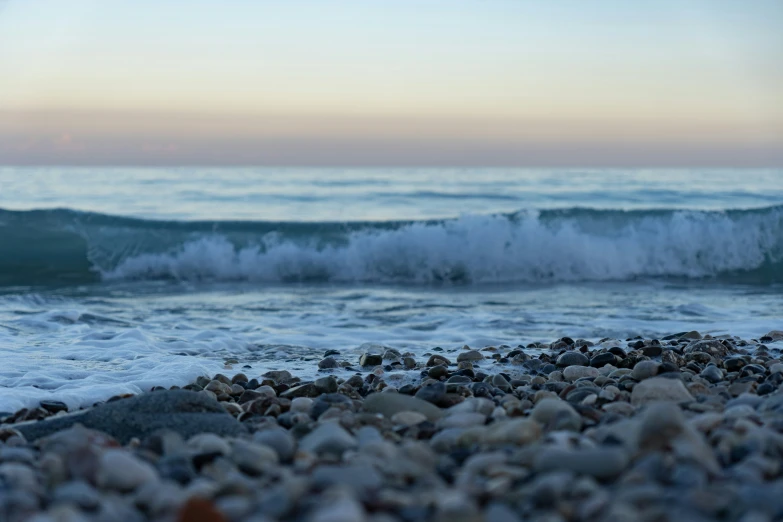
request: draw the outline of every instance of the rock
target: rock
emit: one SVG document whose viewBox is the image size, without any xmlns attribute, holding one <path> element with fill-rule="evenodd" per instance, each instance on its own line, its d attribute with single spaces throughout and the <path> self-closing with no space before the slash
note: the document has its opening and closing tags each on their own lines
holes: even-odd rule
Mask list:
<svg viewBox="0 0 783 522">
<path fill-rule="evenodd" d="M 455 412 L 439 420 L 437 424 L 439 429 L 454 428 L 465 428 L 467 427 L 484 425 L 486 421 L 486 415 L 481 413 L 465 412 Z"/>
<path fill-rule="evenodd" d="M 376 354 L 364 353 L 360 358 L 360 366 L 365 367 L 373 367 L 381 365 L 383 361 L 382 359 L 382 355 Z"/>
<path fill-rule="evenodd" d="M 311 477 L 313 484 L 320 489 L 326 489 L 336 484 L 349 487 L 360 497 L 365 497 L 369 494 L 380 489 L 383 485 L 383 478 L 373 467 L 353 464 L 345 466 L 323 465 L 318 467 L 312 472 Z"/>
<path fill-rule="evenodd" d="M 269 371 L 264 374 L 263 373 L 263 377 L 273 380 L 277 384 L 289 381 L 293 378 L 292 374 L 286 370 L 272 370 L 274 371 Z"/>
<path fill-rule="evenodd" d="M 589 366 L 597 368 L 602 368 L 608 364 L 613 366 L 617 364 L 618 358 L 616 355 L 610 352 L 604 352 L 594 356 L 590 359 Z"/>
<path fill-rule="evenodd" d="M 439 354 L 435 354 L 430 357 L 426 363 L 426 366 L 429 367 L 440 365 L 447 366 L 451 365 L 451 363 L 447 358 Z"/>
<path fill-rule="evenodd" d="M 567 351 L 559 356 L 556 361 L 556 366 L 560 368 L 576 365 L 577 366 L 589 366 L 589 359 L 583 354 L 579 352 L 575 351 Z"/>
<path fill-rule="evenodd" d="M 457 362 L 468 361 L 474 361 L 484 359 L 484 355 L 480 352 L 476 350 L 468 350 L 459 353 L 457 357 Z"/>
<path fill-rule="evenodd" d="M 357 448 L 357 442 L 355 438 L 337 423 L 333 422 L 325 422 L 304 437 L 300 442 L 299 446 L 301 450 L 320 455 L 325 454 L 341 457 L 346 450 Z"/>
<path fill-rule="evenodd" d="M 279 460 L 278 455 L 275 450 L 265 445 L 255 444 L 239 439 L 232 440 L 231 458 L 240 470 L 245 473 L 252 476 L 258 476 L 270 469 L 274 469 L 277 465 Z"/>
<path fill-rule="evenodd" d="M 67 405 L 61 401 L 51 400 L 42 400 L 39 405 L 42 408 L 51 413 L 57 413 L 61 411 L 67 411 L 68 409 Z"/>
<path fill-rule="evenodd" d="M 709 364 L 702 371 L 699 375 L 704 379 L 713 384 L 715 384 L 722 381 L 724 378 L 723 372 L 713 364 Z"/>
<path fill-rule="evenodd" d="M 402 411 L 411 411 L 421 413 L 430 421 L 434 422 L 443 416 L 443 411 L 439 408 L 430 403 L 417 398 L 406 395 L 395 393 L 375 393 L 368 396 L 363 403 L 364 410 L 373 413 L 379 413 L 390 419 L 395 414 Z"/>
<path fill-rule="evenodd" d="M 361 504 L 351 495 L 344 490 L 339 490 L 335 493 L 334 498 L 328 498 L 321 500 L 313 513 L 308 520 L 308 522 L 366 522 L 365 512 Z"/>
<path fill-rule="evenodd" d="M 319 392 L 318 391 L 313 383 L 305 383 L 298 386 L 293 387 L 280 394 L 280 398 L 293 399 L 299 397 L 314 397 L 318 396 Z"/>
<path fill-rule="evenodd" d="M 105 451 L 101 457 L 97 478 L 98 486 L 105 489 L 111 489 L 123 492 L 131 491 L 146 483 L 159 480 L 156 471 L 150 464 L 140 460 L 127 451 L 120 449 L 110 449 Z"/>
<path fill-rule="evenodd" d="M 168 429 L 178 433 L 186 438 L 198 433 L 209 432 L 225 436 L 235 436 L 246 433 L 246 428 L 224 410 L 220 403 L 200 393 L 183 390 L 167 390 L 142 394 L 132 398 L 103 404 L 91 410 L 31 423 L 21 423 L 13 426 L 29 440 L 33 441 L 70 427 L 77 423 L 89 428 L 109 434 L 124 444 L 134 437 L 144 439 L 159 430 Z"/>
<path fill-rule="evenodd" d="M 416 393 L 415 398 L 437 405 L 443 402 L 446 396 L 446 387 L 444 383 L 438 382 L 421 387 Z"/>
<path fill-rule="evenodd" d="M 582 420 L 580 414 L 568 403 L 556 398 L 544 398 L 536 404 L 531 413 L 531 418 L 535 420 L 543 426 L 551 430 L 560 430 L 579 431 L 582 426 Z"/>
<path fill-rule="evenodd" d="M 492 502 L 487 507 L 484 514 L 484 522 L 522 522 L 520 516 L 516 514 L 514 510 L 504 504 L 497 502 Z"/>
<path fill-rule="evenodd" d="M 427 420 L 427 417 L 423 414 L 418 412 L 410 411 L 402 411 L 395 414 L 391 417 L 391 421 L 396 425 L 413 426 L 421 423 Z"/>
<path fill-rule="evenodd" d="M 267 446 L 273 449 L 277 454 L 281 462 L 289 462 L 293 457 L 296 450 L 296 441 L 292 435 L 286 429 L 275 426 L 270 428 L 258 431 L 253 434 L 253 441 Z"/>
<path fill-rule="evenodd" d="M 656 376 L 659 371 L 659 363 L 649 360 L 637 362 L 633 369 L 630 376 L 639 381 L 641 381 Z"/>
<path fill-rule="evenodd" d="M 783 331 L 777 330 L 773 330 L 766 334 L 764 337 L 770 339 L 770 341 L 764 341 L 767 342 L 773 342 L 783 340 Z"/>
<path fill-rule="evenodd" d="M 338 363 L 334 358 L 330 357 L 326 357 L 318 363 L 318 367 L 321 369 L 331 369 L 338 368 Z"/>
<path fill-rule="evenodd" d="M 713 339 L 701 340 L 693 341 L 684 348 L 683 352 L 684 354 L 705 353 L 715 358 L 721 359 L 727 357 L 730 353 L 728 348 L 724 344 L 717 340 Z"/>
<path fill-rule="evenodd" d="M 551 447 L 545 447 L 534 457 L 534 469 L 538 472 L 561 471 L 568 471 L 582 475 L 587 475 L 599 479 L 610 479 L 619 475 L 629 465 L 629 458 L 626 452 L 620 448 L 593 448 L 574 450 Z"/>
<path fill-rule="evenodd" d="M 647 406 L 638 425 L 637 451 L 643 453 L 654 451 L 661 451 L 672 448 L 679 461 L 694 461 L 713 474 L 719 473 L 720 468 L 711 449 L 707 444 L 702 435 L 686 422 L 681 410 L 675 404 L 668 402 L 657 402 Z"/>
<path fill-rule="evenodd" d="M 231 447 L 228 441 L 223 438 L 211 433 L 203 433 L 191 437 L 187 442 L 187 446 L 198 453 L 205 454 L 215 453 L 213 454 L 228 455 L 231 451 Z"/>
<path fill-rule="evenodd" d="M 328 376 L 317 379 L 313 384 L 316 390 L 321 394 L 326 393 L 333 393 L 337 392 L 338 384 L 336 378 L 333 376 Z"/>
<path fill-rule="evenodd" d="M 289 411 L 297 413 L 304 413 L 309 415 L 313 406 L 314 401 L 310 398 L 306 397 L 298 397 L 291 400 Z"/>
<path fill-rule="evenodd" d="M 325 412 L 331 408 L 335 407 L 342 410 L 352 410 L 354 406 L 353 401 L 347 396 L 337 393 L 326 393 L 319 396 L 314 402 L 310 410 L 310 416 L 315 419 L 317 419 Z"/>
<path fill-rule="evenodd" d="M 598 369 L 594 367 L 586 366 L 579 366 L 573 365 L 567 367 L 563 369 L 562 373 L 564 378 L 569 381 L 575 381 L 578 379 L 586 377 L 597 377 L 600 373 Z"/>
<path fill-rule="evenodd" d="M 514 419 L 496 422 L 482 428 L 481 442 L 490 446 L 507 445 L 514 445 L 519 446 L 529 444 L 536 441 L 540 438 L 542 433 L 540 425 L 532 419 L 526 418 L 516 418 Z M 461 434 L 464 436 L 465 432 Z"/>
<path fill-rule="evenodd" d="M 672 379 L 664 377 L 653 377 L 640 382 L 634 387 L 631 394 L 631 403 L 636 406 L 655 401 L 686 402 L 693 400 L 693 396 L 688 391 L 679 379 Z"/>
<path fill-rule="evenodd" d="M 176 520 L 180 522 L 227 522 L 226 518 L 216 507 L 214 503 L 210 500 L 196 496 L 192 496 L 181 507 Z"/>
<path fill-rule="evenodd" d="M 100 505 L 100 495 L 91 485 L 83 481 L 77 480 L 59 485 L 54 491 L 52 495 L 52 504 L 66 503 L 74 505 L 86 511 L 95 511 Z"/>
</svg>

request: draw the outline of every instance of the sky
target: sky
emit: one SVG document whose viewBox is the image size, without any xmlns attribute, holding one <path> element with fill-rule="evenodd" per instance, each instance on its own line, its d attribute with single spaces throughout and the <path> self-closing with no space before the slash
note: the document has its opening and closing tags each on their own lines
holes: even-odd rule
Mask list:
<svg viewBox="0 0 783 522">
<path fill-rule="evenodd" d="M 221 0 L 0 0 L 0 164 L 155 165 L 184 164 L 221 165 L 658 166 L 783 166 L 783 0 L 667 0 L 644 2 L 620 0 L 398 0 L 390 1 L 346 0 Z"/>
</svg>

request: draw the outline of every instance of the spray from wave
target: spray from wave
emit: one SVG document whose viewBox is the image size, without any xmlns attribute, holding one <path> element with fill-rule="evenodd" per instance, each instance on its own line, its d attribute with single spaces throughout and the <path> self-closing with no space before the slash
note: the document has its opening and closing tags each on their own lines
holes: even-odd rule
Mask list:
<svg viewBox="0 0 783 522">
<path fill-rule="evenodd" d="M 42 284 L 99 281 L 155 280 L 285 282 L 349 282 L 427 284 L 440 282 L 481 283 L 616 281 L 661 277 L 699 279 L 708 278 L 760 284 L 783 282 L 783 205 L 760 209 L 719 211 L 625 211 L 578 209 L 518 212 L 510 215 L 470 215 L 448 220 L 374 223 L 214 222 L 153 221 L 66 210 L 13 212 L 0 210 L 0 284 Z"/>
</svg>

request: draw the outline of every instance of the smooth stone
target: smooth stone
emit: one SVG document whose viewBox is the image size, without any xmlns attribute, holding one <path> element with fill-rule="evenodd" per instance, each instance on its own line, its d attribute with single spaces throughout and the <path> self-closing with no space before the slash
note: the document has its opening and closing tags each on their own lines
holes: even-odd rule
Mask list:
<svg viewBox="0 0 783 522">
<path fill-rule="evenodd" d="M 299 444 L 301 450 L 320 455 L 327 454 L 339 457 L 346 451 L 357 447 L 357 441 L 353 436 L 338 424 L 334 422 L 325 422 L 320 425 L 314 430 L 303 437 Z"/>
<path fill-rule="evenodd" d="M 522 520 L 516 512 L 506 505 L 499 502 L 491 502 L 486 508 L 484 514 L 484 522 L 522 522 Z"/>
<path fill-rule="evenodd" d="M 529 418 L 515 418 L 513 419 L 496 422 L 483 428 L 483 436 L 481 436 L 481 442 L 490 446 L 503 445 L 525 445 L 536 441 L 541 437 L 542 433 L 541 426 L 535 421 Z M 465 432 L 461 433 L 464 437 Z"/>
<path fill-rule="evenodd" d="M 273 380 L 277 384 L 288 381 L 293 378 L 292 374 L 286 370 L 274 370 L 264 373 L 263 377 Z"/>
<path fill-rule="evenodd" d="M 660 365 L 655 361 L 647 360 L 638 362 L 634 367 L 631 373 L 631 376 L 638 381 L 642 381 L 658 375 Z"/>
<path fill-rule="evenodd" d="M 401 411 L 393 415 L 390 420 L 396 425 L 413 426 L 421 423 L 427 420 L 427 417 L 423 414 L 418 412 L 412 411 Z"/>
<path fill-rule="evenodd" d="M 146 483 L 158 480 L 158 475 L 154 467 L 148 463 L 140 460 L 126 450 L 118 449 L 108 449 L 101 455 L 97 477 L 97 484 L 102 488 L 126 492 L 131 491 Z"/>
<path fill-rule="evenodd" d="M 435 422 L 444 415 L 443 410 L 426 401 L 407 395 L 389 392 L 390 393 L 374 393 L 368 396 L 364 401 L 363 406 L 364 410 L 373 413 L 378 413 L 390 419 L 395 414 L 402 411 L 411 411 L 420 413 L 426 416 L 429 421 Z"/>
<path fill-rule="evenodd" d="M 447 358 L 439 354 L 435 354 L 430 357 L 426 363 L 426 366 L 429 367 L 440 365 L 448 366 L 452 364 Z"/>
<path fill-rule="evenodd" d="M 600 375 L 598 368 L 587 366 L 580 366 L 572 365 L 563 369 L 562 374 L 565 379 L 572 382 L 585 377 L 596 377 Z"/>
<path fill-rule="evenodd" d="M 382 355 L 378 354 L 374 354 L 364 353 L 360 358 L 359 364 L 363 367 L 372 367 L 381 365 L 383 361 Z"/>
<path fill-rule="evenodd" d="M 486 416 L 481 413 L 465 412 L 459 413 L 453 413 L 439 420 L 437 424 L 439 429 L 452 428 L 467 427 L 480 425 L 484 425 L 486 421 Z"/>
<path fill-rule="evenodd" d="M 86 511 L 94 511 L 99 507 L 101 499 L 100 495 L 96 489 L 85 481 L 75 480 L 57 486 L 52 495 L 52 504 L 65 503 L 72 504 Z"/>
<path fill-rule="evenodd" d="M 290 461 L 294 456 L 296 449 L 296 441 L 289 431 L 280 427 L 275 426 L 258 431 L 253 434 L 253 441 L 267 446 L 271 448 L 275 451 L 282 462 Z"/>
<path fill-rule="evenodd" d="M 622 448 L 594 448 L 574 450 L 551 447 L 544 447 L 534 458 L 534 469 L 539 472 L 562 471 L 568 471 L 582 475 L 587 475 L 599 479 L 609 479 L 617 476 L 623 472 L 629 463 L 629 456 Z"/>
<path fill-rule="evenodd" d="M 338 363 L 334 358 L 330 357 L 326 357 L 318 363 L 318 367 L 321 369 L 331 369 L 338 368 Z"/>
<path fill-rule="evenodd" d="M 699 375 L 704 379 L 713 384 L 716 384 L 724 379 L 724 376 L 722 371 L 714 365 L 707 365 L 702 371 Z"/>
<path fill-rule="evenodd" d="M 485 358 L 483 354 L 476 350 L 468 350 L 459 353 L 457 357 L 457 362 L 468 361 L 473 361 L 480 360 Z"/>
<path fill-rule="evenodd" d="M 681 461 L 694 461 L 712 473 L 716 474 L 721 470 L 713 452 L 706 442 L 703 436 L 687 423 L 681 410 L 676 404 L 669 402 L 656 402 L 647 406 L 638 424 L 637 452 L 661 451 L 671 448 Z"/>
<path fill-rule="evenodd" d="M 157 431 L 167 429 L 178 433 L 185 438 L 199 433 L 210 432 L 225 436 L 236 436 L 247 433 L 247 429 L 230 414 L 226 412 L 219 402 L 200 393 L 184 390 L 166 390 L 143 394 L 130 398 L 103 404 L 85 412 L 80 412 L 35 422 L 15 424 L 14 428 L 24 435 L 28 441 L 33 441 L 68 428 L 78 423 L 88 428 L 103 432 L 126 444 L 134 437 L 144 439 Z"/>
<path fill-rule="evenodd" d="M 556 366 L 560 368 L 571 366 L 589 366 L 589 359 L 583 354 L 579 352 L 575 351 L 567 351 L 559 356 L 556 361 Z"/>
<path fill-rule="evenodd" d="M 186 443 L 188 447 L 201 454 L 215 453 L 216 454 L 227 455 L 232 451 L 229 443 L 226 439 L 210 433 L 203 433 L 191 437 Z"/>
<path fill-rule="evenodd" d="M 320 378 L 315 380 L 313 384 L 318 393 L 333 393 L 337 392 L 338 386 L 337 381 L 335 377 L 330 375 L 330 376 Z"/>
<path fill-rule="evenodd" d="M 355 464 L 345 466 L 323 465 L 318 467 L 313 470 L 310 476 L 314 486 L 320 489 L 325 489 L 336 484 L 349 487 L 362 498 L 369 494 L 380 489 L 383 485 L 383 477 L 373 467 Z"/>
<path fill-rule="evenodd" d="M 295 397 L 291 402 L 289 411 L 299 413 L 304 413 L 309 414 L 312 408 L 313 404 L 313 399 L 306 397 Z"/>
<path fill-rule="evenodd" d="M 783 340 L 783 331 L 779 330 L 772 330 L 763 337 L 771 338 L 772 342 Z"/>
<path fill-rule="evenodd" d="M 280 398 L 293 399 L 299 397 L 314 397 L 318 396 L 319 392 L 318 391 L 313 383 L 304 383 L 289 389 L 280 394 Z"/>
<path fill-rule="evenodd" d="M 447 391 L 445 384 L 440 382 L 436 382 L 422 387 L 417 391 L 414 397 L 436 405 L 445 399 Z"/>
<path fill-rule="evenodd" d="M 608 364 L 613 366 L 617 364 L 618 358 L 616 355 L 610 352 L 604 352 L 599 354 L 598 354 L 591 358 L 589 363 L 590 367 L 601 368 Z"/>
<path fill-rule="evenodd" d="M 312 515 L 308 518 L 308 522 L 366 522 L 366 516 L 362 504 L 350 495 L 344 490 L 339 490 L 337 498 L 332 499 L 330 498 L 325 499 L 322 497 Z"/>
<path fill-rule="evenodd" d="M 631 393 L 631 403 L 636 406 L 656 401 L 685 402 L 693 400 L 693 397 L 680 380 L 663 377 L 653 377 L 642 381 L 635 385 Z"/>
<path fill-rule="evenodd" d="M 531 418 L 535 420 L 543 426 L 558 430 L 580 431 L 582 424 L 582 420 L 579 414 L 569 403 L 556 398 L 544 398 L 535 405 L 531 413 Z"/>
<path fill-rule="evenodd" d="M 57 413 L 61 411 L 67 411 L 68 409 L 67 405 L 61 401 L 51 400 L 42 400 L 39 405 L 42 408 L 51 413 Z"/>
<path fill-rule="evenodd" d="M 252 476 L 258 476 L 268 470 L 276 468 L 279 458 L 275 450 L 270 447 L 264 445 L 256 444 L 239 439 L 232 440 L 231 458 L 240 470 Z"/>
<path fill-rule="evenodd" d="M 458 413 L 482 413 L 485 417 L 491 414 L 495 407 L 494 401 L 481 397 L 470 397 L 461 402 L 445 410 L 446 415 L 452 415 Z"/>
</svg>

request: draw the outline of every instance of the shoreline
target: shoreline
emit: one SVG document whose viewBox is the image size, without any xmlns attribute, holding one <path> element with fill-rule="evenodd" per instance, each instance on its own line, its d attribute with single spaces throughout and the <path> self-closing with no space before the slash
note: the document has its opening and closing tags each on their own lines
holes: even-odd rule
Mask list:
<svg viewBox="0 0 783 522">
<path fill-rule="evenodd" d="M 783 518 L 783 388 L 783 332 L 774 331 L 757 340 L 716 339 L 691 331 L 659 339 L 606 340 L 597 344 L 565 337 L 548 344 L 463 349 L 455 354 L 430 350 L 427 359 L 388 348 L 345 359 L 338 353 L 325 353 L 314 381 L 305 381 L 287 371 L 200 377 L 182 389 L 155 389 L 134 397 L 114 397 L 100 406 L 68 413 L 65 404 L 50 400 L 0 420 L 0 519 L 12 521 L 89 520 L 222 521 L 415 521 L 422 520 L 507 521 L 719 520 L 763 522 Z"/>
</svg>

